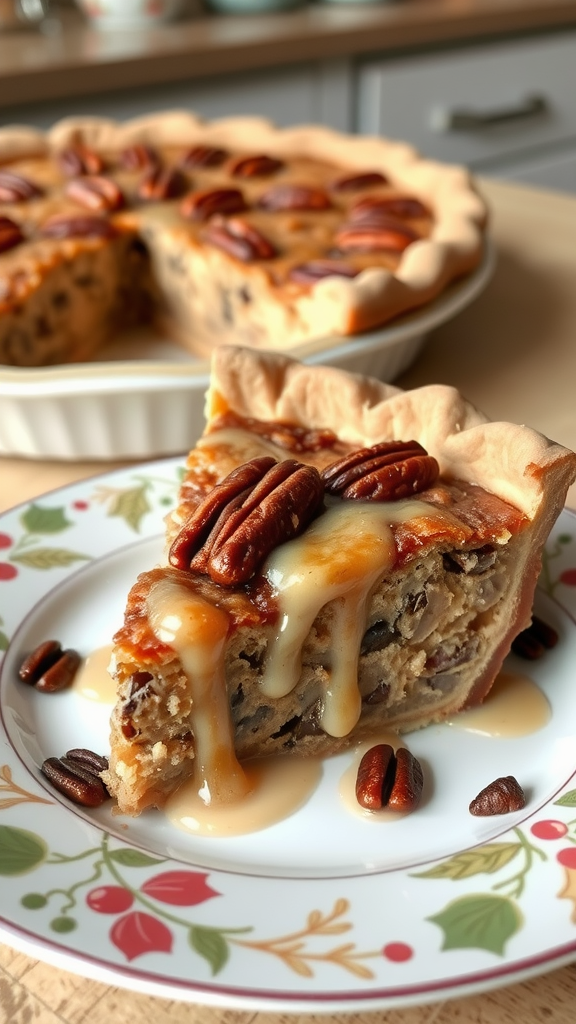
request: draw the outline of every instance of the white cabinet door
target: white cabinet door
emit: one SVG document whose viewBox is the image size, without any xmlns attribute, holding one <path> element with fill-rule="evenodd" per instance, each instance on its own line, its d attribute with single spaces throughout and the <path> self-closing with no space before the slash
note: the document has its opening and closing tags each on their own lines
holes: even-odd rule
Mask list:
<svg viewBox="0 0 576 1024">
<path fill-rule="evenodd" d="M 576 32 L 571 30 L 548 36 L 457 48 L 401 58 L 382 57 L 362 62 L 358 70 L 358 98 L 357 123 L 358 131 L 411 141 L 424 154 L 444 161 L 462 163 L 479 168 L 501 156 L 518 155 L 565 140 L 576 139 Z"/>
</svg>

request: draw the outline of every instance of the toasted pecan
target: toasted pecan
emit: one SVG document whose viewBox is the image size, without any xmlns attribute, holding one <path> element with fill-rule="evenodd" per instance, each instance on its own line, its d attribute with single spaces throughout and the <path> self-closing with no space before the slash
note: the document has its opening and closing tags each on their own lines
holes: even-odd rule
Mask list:
<svg viewBox="0 0 576 1024">
<path fill-rule="evenodd" d="M 24 176 L 4 169 L 0 169 L 0 202 L 11 203 L 24 202 L 33 198 L 40 197 L 43 193 L 43 189 L 30 179 Z"/>
<path fill-rule="evenodd" d="M 374 186 L 386 184 L 388 179 L 380 172 L 370 171 L 352 174 L 348 174 L 341 176 L 332 182 L 331 188 L 335 191 L 354 191 Z"/>
<path fill-rule="evenodd" d="M 160 201 L 175 198 L 181 196 L 187 187 L 187 183 L 183 174 L 178 168 L 164 167 L 158 163 L 153 163 L 147 167 L 137 189 L 138 196 L 147 201 Z"/>
<path fill-rule="evenodd" d="M 121 209 L 125 202 L 123 193 L 117 183 L 108 177 L 95 175 L 85 175 L 87 176 L 72 179 L 66 186 L 66 194 L 76 202 L 87 209 L 94 211 L 111 212 Z"/>
<path fill-rule="evenodd" d="M 329 196 L 323 189 L 288 183 L 282 183 L 274 186 L 262 194 L 258 200 L 258 206 L 264 209 L 272 211 L 293 210 L 322 210 L 329 209 L 332 205 Z"/>
<path fill-rule="evenodd" d="M 313 260 L 291 267 L 288 275 L 290 280 L 300 284 L 311 284 L 330 276 L 337 276 L 349 278 L 355 277 L 360 271 L 350 263 L 340 260 L 326 258 Z"/>
<path fill-rule="evenodd" d="M 379 216 L 376 222 L 370 221 L 359 223 L 346 223 L 340 226 L 335 235 L 335 240 L 338 247 L 342 252 L 357 251 L 369 252 L 374 251 L 383 251 L 402 252 L 411 244 L 419 239 L 419 234 L 406 224 L 391 217 Z"/>
<path fill-rule="evenodd" d="M 233 188 L 219 188 L 199 191 L 189 193 L 183 200 L 179 209 L 184 218 L 199 221 L 208 221 L 214 214 L 235 213 L 242 212 L 248 208 L 241 190 Z"/>
<path fill-rule="evenodd" d="M 250 262 L 274 258 L 277 254 L 275 247 L 260 231 L 243 219 L 235 217 L 228 220 L 217 214 L 203 231 L 203 239 L 243 262 Z"/>
<path fill-rule="evenodd" d="M 13 248 L 24 240 L 24 236 L 20 225 L 8 217 L 0 216 L 0 253 Z"/>
<path fill-rule="evenodd" d="M 416 441 L 386 441 L 368 448 L 359 449 L 325 468 L 321 474 L 327 491 L 345 498 L 385 501 L 401 499 L 422 491 L 433 484 L 439 475 L 438 462 Z"/>
<path fill-rule="evenodd" d="M 283 161 L 265 154 L 259 154 L 251 156 L 237 158 L 232 161 L 229 166 L 229 171 L 232 176 L 237 177 L 247 178 L 268 176 L 276 172 L 284 166 Z"/>
<path fill-rule="evenodd" d="M 178 568 L 189 568 L 209 575 L 213 581 L 225 586 L 233 586 L 248 582 L 274 548 L 301 533 L 322 508 L 324 491 L 320 475 L 316 469 L 293 460 L 277 463 L 267 456 L 252 460 L 235 470 L 204 499 L 185 524 L 173 543 L 169 553 L 169 563 Z"/>
<path fill-rule="evenodd" d="M 64 174 L 69 177 L 75 177 L 83 175 L 97 175 L 101 174 L 105 166 L 103 158 L 92 148 L 81 142 L 76 143 L 63 149 L 58 155 L 58 162 Z"/>
<path fill-rule="evenodd" d="M 391 216 L 402 218 L 419 218 L 429 216 L 429 211 L 419 200 L 413 197 L 374 195 L 363 197 L 355 202 L 349 211 L 348 216 L 350 222 L 355 224 L 368 222 L 375 223 L 380 219 L 387 219 Z"/>
<path fill-rule="evenodd" d="M 200 145 L 196 145 L 187 150 L 182 159 L 181 164 L 184 168 L 205 167 L 210 167 L 219 166 L 229 156 L 225 150 L 220 148 Z"/>
</svg>

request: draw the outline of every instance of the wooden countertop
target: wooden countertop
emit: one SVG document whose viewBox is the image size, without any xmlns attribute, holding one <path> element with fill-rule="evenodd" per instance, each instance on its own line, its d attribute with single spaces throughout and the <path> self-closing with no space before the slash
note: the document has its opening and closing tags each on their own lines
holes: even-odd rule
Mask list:
<svg viewBox="0 0 576 1024">
<path fill-rule="evenodd" d="M 576 296 L 576 198 L 495 182 L 480 183 L 492 207 L 492 232 L 499 258 L 494 276 L 483 294 L 470 307 L 432 333 L 418 361 L 397 383 L 410 387 L 437 381 L 454 385 L 493 418 L 525 422 L 570 447 L 576 448 L 576 415 L 574 411 Z M 0 946 L 0 1023 L 13 1024 L 35 1021 L 45 1024 L 267 1024 L 287 1024 L 288 1015 L 220 1010 L 133 993 L 52 968 L 6 946 Z M 542 1024 L 550 1019 L 556 1024 L 573 1024 L 576 995 L 576 967 L 575 963 L 533 979 L 485 994 L 377 1014 L 335 1015 L 323 1018 L 330 1024 L 498 1024 Z M 0 510 L 66 483 L 100 471 L 100 465 L 0 458 Z M 576 508 L 576 485 L 569 494 L 568 504 Z M 300 1017 L 300 1024 L 310 1024 L 318 1018 Z"/>
<path fill-rule="evenodd" d="M 32 30 L 0 34 L 0 109 L 30 102 L 190 79 L 306 61 L 382 51 L 398 52 L 406 48 L 576 26 L 576 0 L 406 0 L 394 3 L 315 3 L 291 12 L 240 16 L 204 14 L 151 29 L 105 32 L 93 29 L 75 9 L 67 7 L 52 21 L 50 34 Z"/>
</svg>

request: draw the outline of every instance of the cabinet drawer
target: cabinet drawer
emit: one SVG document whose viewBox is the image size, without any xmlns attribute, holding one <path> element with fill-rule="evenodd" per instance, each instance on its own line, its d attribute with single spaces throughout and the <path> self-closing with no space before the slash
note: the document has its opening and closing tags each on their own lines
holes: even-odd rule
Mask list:
<svg viewBox="0 0 576 1024">
<path fill-rule="evenodd" d="M 482 162 L 576 136 L 576 31 L 533 40 L 517 40 L 388 60 L 381 57 L 363 62 L 358 70 L 358 102 L 357 121 L 360 132 L 411 141 L 423 154 L 446 161 L 481 166 Z"/>
</svg>

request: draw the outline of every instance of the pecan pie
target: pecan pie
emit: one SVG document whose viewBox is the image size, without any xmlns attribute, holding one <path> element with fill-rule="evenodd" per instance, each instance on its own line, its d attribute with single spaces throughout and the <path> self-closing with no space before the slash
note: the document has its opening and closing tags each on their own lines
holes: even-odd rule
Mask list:
<svg viewBox="0 0 576 1024">
<path fill-rule="evenodd" d="M 115 636 L 113 667 L 118 696 L 112 717 L 110 767 L 104 778 L 122 811 L 133 815 L 150 806 L 161 806 L 178 784 L 193 775 L 215 800 L 228 799 L 244 758 L 278 753 L 325 754 L 386 729 L 409 731 L 437 721 L 485 698 L 515 636 L 529 623 L 542 546 L 576 472 L 576 456 L 526 427 L 488 422 L 450 387 L 432 386 L 408 392 L 336 369 L 306 366 L 281 355 L 225 346 L 214 353 L 205 434 L 190 453 L 177 507 L 167 516 L 166 563 L 139 576 L 128 598 L 124 623 Z"/>
<path fill-rule="evenodd" d="M 0 128 L 0 363 L 28 366 L 85 360 L 126 325 L 149 321 L 202 357 L 222 343 L 281 350 L 313 339 L 362 332 L 427 303 L 479 264 L 483 253 L 486 210 L 465 169 L 425 161 L 408 146 L 379 139 L 345 136 L 321 127 L 278 130 L 265 121 L 241 118 L 205 123 L 188 114 L 167 113 L 122 124 L 91 118 L 62 121 L 45 134 L 19 128 Z"/>
</svg>

